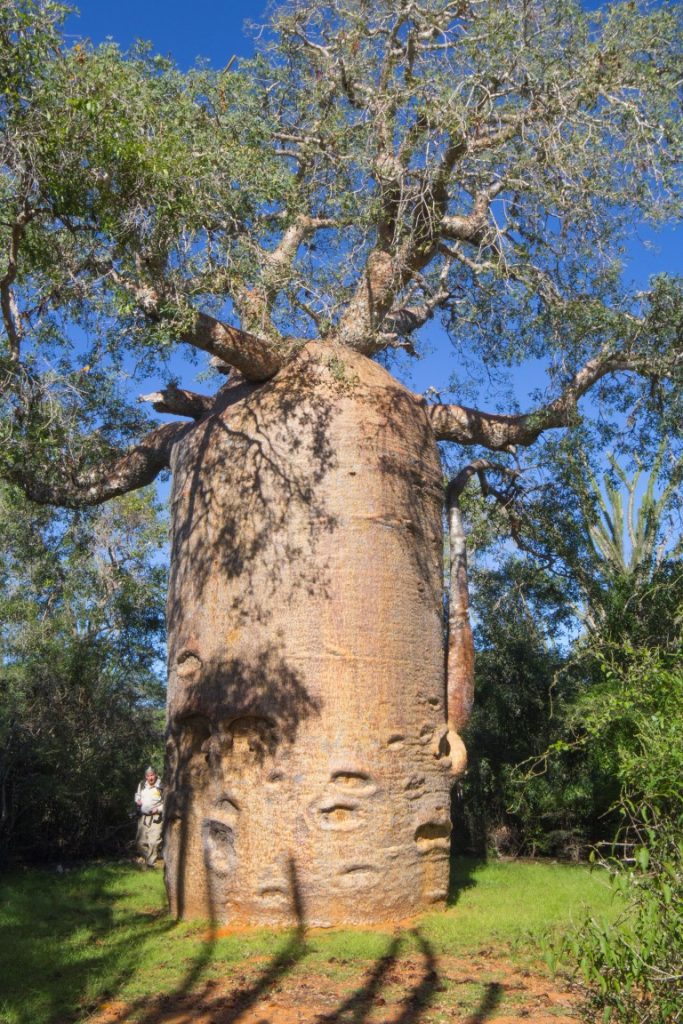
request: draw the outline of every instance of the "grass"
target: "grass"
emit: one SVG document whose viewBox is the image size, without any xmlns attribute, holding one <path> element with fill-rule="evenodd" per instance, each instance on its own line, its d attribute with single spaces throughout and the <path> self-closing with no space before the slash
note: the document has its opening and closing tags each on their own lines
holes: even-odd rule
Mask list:
<svg viewBox="0 0 683 1024">
<path fill-rule="evenodd" d="M 421 917 L 418 930 L 406 930 L 398 939 L 388 931 L 342 931 L 309 933 L 305 939 L 282 932 L 262 931 L 211 939 L 206 922 L 176 923 L 167 917 L 161 871 L 143 873 L 128 864 L 96 865 L 59 874 L 46 870 L 26 870 L 0 878 L 0 1020 L 5 1024 L 60 1024 L 85 1020 L 94 1007 L 107 999 L 127 1002 L 159 993 L 187 992 L 217 977 L 251 970 L 256 962 L 259 972 L 276 977 L 287 968 L 351 976 L 359 961 L 379 962 L 400 951 L 401 957 L 428 947 L 436 955 L 465 955 L 493 947 L 522 962 L 525 956 L 538 956 L 538 940 L 565 927 L 586 909 L 597 915 L 611 915 L 611 895 L 599 876 L 583 867 L 531 862 L 482 862 L 459 860 L 455 867 L 449 908 Z"/>
<path fill-rule="evenodd" d="M 614 913 L 612 892 L 602 874 L 583 865 L 562 864 L 549 861 L 476 861 L 461 859 L 455 862 L 452 869 L 450 907 L 446 912 L 426 916 L 423 932 L 438 949 L 448 948 L 452 952 L 462 952 L 493 944 L 509 946 L 517 950 L 530 943 L 538 944 L 569 925 L 581 921 L 587 909 L 599 916 L 610 916 Z"/>
</svg>

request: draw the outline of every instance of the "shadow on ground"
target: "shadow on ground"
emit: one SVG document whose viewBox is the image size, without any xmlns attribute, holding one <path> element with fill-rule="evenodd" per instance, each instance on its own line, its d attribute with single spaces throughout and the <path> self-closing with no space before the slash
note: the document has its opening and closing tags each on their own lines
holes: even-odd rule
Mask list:
<svg viewBox="0 0 683 1024">
<path fill-rule="evenodd" d="M 380 1020 L 397 1024 L 420 1024 L 434 1003 L 437 993 L 444 991 L 438 960 L 429 942 L 416 930 L 410 937 L 418 944 L 419 956 L 411 958 L 409 974 L 404 973 L 405 963 L 398 958 L 405 937 L 397 934 L 391 941 L 388 951 L 364 974 L 361 984 L 330 1007 L 324 993 L 304 991 L 305 1002 L 294 999 L 282 1000 L 279 995 L 284 981 L 307 955 L 304 935 L 296 928 L 284 950 L 273 959 L 250 984 L 237 988 L 228 994 L 216 992 L 217 982 L 206 983 L 200 991 L 193 991 L 192 970 L 186 979 L 174 992 L 153 1000 L 146 999 L 120 1008 L 112 1005 L 109 1012 L 91 1018 L 95 1024 L 199 1024 L 291 1024 L 302 1021 L 318 1024 L 369 1024 Z M 465 1024 L 484 1024 L 491 1019 L 501 1000 L 503 987 L 495 981 L 481 984 L 479 1002 L 474 1012 L 451 1018 Z"/>
<path fill-rule="evenodd" d="M 331 992 L 316 991 L 307 972 L 284 1001 L 279 997 L 284 984 L 309 955 L 302 901 L 297 880 L 296 862 L 290 861 L 290 896 L 297 923 L 283 948 L 246 983 L 244 978 L 228 992 L 224 990 L 226 979 L 205 981 L 198 987 L 202 975 L 213 957 L 221 931 L 212 924 L 196 957 L 175 990 L 155 999 L 145 998 L 124 1006 L 110 1005 L 108 1013 L 94 1017 L 95 1024 L 122 1024 L 131 1020 L 139 1024 L 272 1024 L 288 1024 L 305 1019 L 318 1024 L 364 1024 L 381 1019 L 396 1024 L 420 1024 L 440 992 L 446 991 L 435 950 L 418 928 L 398 931 L 390 938 L 386 951 L 363 974 L 359 985 L 357 963 L 352 968 L 353 983 L 341 997 L 339 981 Z M 474 1012 L 459 1018 L 465 1024 L 486 1024 L 502 1000 L 502 986 L 493 981 L 478 985 L 479 1001 Z M 471 869 L 460 867 L 453 874 L 452 903 L 462 890 L 475 884 L 471 874 Z M 322 966 L 312 964 L 311 976 L 323 980 L 316 970 Z"/>
<path fill-rule="evenodd" d="M 159 907 L 144 907 L 124 913 L 120 911 L 121 892 L 116 890 L 129 868 L 99 865 L 91 868 L 62 873 L 52 869 L 18 872 L 0 879 L 0 1020 L 20 1024 L 63 1024 L 79 1018 L 78 1008 L 90 1002 L 118 992 L 139 969 L 141 950 L 149 938 L 160 938 L 174 929 L 174 923 Z"/>
<path fill-rule="evenodd" d="M 0 942 L 0 1020 L 13 1024 L 216 1024 L 429 1024 L 446 1019 L 461 1024 L 492 1024 L 519 999 L 524 999 L 524 1014 L 538 1024 L 567 1024 L 568 1018 L 546 1015 L 552 985 L 493 958 L 486 950 L 459 958 L 436 949 L 421 926 L 375 936 L 376 943 L 359 956 L 351 935 L 330 941 L 327 957 L 321 955 L 321 938 L 307 932 L 295 863 L 290 861 L 290 897 L 296 925 L 269 957 L 256 957 L 250 940 L 230 939 L 236 955 L 229 954 L 219 926 L 176 925 L 161 908 L 159 886 L 154 887 L 158 905 L 149 906 L 153 891 L 126 867 L 96 867 L 61 876 L 46 872 L 29 872 L 25 879 L 5 879 L 0 887 L 2 935 Z M 451 903 L 476 882 L 477 861 L 456 863 L 452 877 Z M 163 982 L 164 960 L 178 964 L 177 943 L 184 957 L 180 978 L 176 967 Z M 163 991 L 163 995 L 127 995 L 136 990 Z"/>
<path fill-rule="evenodd" d="M 477 870 L 486 864 L 486 858 L 479 858 L 451 856 L 447 906 L 452 907 L 457 904 L 462 894 L 477 885 L 476 876 Z"/>
</svg>

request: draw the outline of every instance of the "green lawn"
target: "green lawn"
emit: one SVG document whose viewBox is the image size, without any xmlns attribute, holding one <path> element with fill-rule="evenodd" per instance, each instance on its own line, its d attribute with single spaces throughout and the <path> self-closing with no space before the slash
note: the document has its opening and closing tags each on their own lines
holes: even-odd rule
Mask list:
<svg viewBox="0 0 683 1024">
<path fill-rule="evenodd" d="M 86 1019 L 90 1011 L 104 999 L 131 1000 L 160 992 L 189 991 L 209 978 L 239 970 L 254 957 L 267 958 L 275 968 L 291 959 L 319 970 L 331 962 L 377 961 L 396 945 L 396 935 L 377 931 L 313 932 L 302 945 L 300 937 L 270 930 L 212 939 L 205 923 L 175 923 L 167 917 L 161 871 L 143 873 L 128 864 L 94 865 L 62 874 L 46 870 L 19 871 L 0 879 L 0 1020 L 5 1024 L 63 1024 Z M 576 920 L 587 907 L 595 914 L 611 914 L 611 896 L 600 875 L 583 867 L 533 862 L 489 863 L 459 860 L 454 872 L 450 904 L 445 911 L 426 915 L 400 937 L 402 954 L 427 942 L 435 954 L 463 954 L 491 947 L 519 960 L 538 955 L 538 940 Z"/>
</svg>

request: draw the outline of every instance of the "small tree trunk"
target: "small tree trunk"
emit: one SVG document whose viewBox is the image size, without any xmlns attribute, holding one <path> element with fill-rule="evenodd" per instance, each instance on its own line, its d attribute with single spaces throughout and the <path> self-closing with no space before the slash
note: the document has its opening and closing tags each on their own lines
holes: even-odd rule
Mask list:
<svg viewBox="0 0 683 1024">
<path fill-rule="evenodd" d="M 204 916 L 227 923 L 336 925 L 401 919 L 446 898 L 449 864 L 451 762 L 446 719 L 442 619 L 442 475 L 432 432 L 421 404 L 377 364 L 344 349 L 341 359 L 325 346 L 311 344 L 273 380 L 257 386 L 236 382 L 226 390 L 224 409 L 195 428 L 176 448 L 174 462 L 172 575 L 169 600 L 169 721 L 166 868 L 171 907 L 179 916 Z"/>
<path fill-rule="evenodd" d="M 460 775 L 466 770 L 467 753 L 460 735 L 470 718 L 474 695 L 474 645 L 469 612 L 469 593 L 466 538 L 457 493 L 450 487 L 447 496 L 447 509 L 449 532 L 449 603 L 447 654 L 447 717 L 454 774 Z"/>
</svg>

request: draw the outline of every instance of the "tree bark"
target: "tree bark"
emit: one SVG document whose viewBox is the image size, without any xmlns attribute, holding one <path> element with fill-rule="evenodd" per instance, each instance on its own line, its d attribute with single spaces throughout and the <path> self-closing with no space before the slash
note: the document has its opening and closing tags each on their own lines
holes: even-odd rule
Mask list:
<svg viewBox="0 0 683 1024">
<path fill-rule="evenodd" d="M 163 470 L 170 468 L 172 448 L 193 426 L 177 422 L 163 425 L 149 432 L 139 443 L 128 450 L 96 465 L 70 473 L 64 472 L 58 478 L 40 474 L 19 463 L 4 470 L 4 479 L 19 486 L 31 500 L 39 504 L 49 504 L 70 508 L 98 505 L 118 496 L 152 483 Z"/>
<path fill-rule="evenodd" d="M 344 352 L 343 367 L 326 346 L 312 343 L 269 383 L 227 385 L 215 414 L 198 424 L 174 450 L 172 575 L 169 594 L 168 791 L 165 858 L 171 906 L 180 917 L 203 916 L 233 924 L 306 924 L 322 926 L 397 920 L 445 900 L 447 894 L 452 770 L 446 714 L 442 612 L 442 478 L 435 441 L 422 403 L 375 363 L 356 353 Z"/>
<path fill-rule="evenodd" d="M 614 352 L 607 348 L 588 361 L 576 372 L 556 399 L 530 413 L 506 415 L 490 413 L 454 404 L 428 405 L 427 412 L 437 439 L 452 441 L 465 445 L 480 445 L 491 450 L 508 450 L 517 446 L 530 446 L 546 430 L 567 427 L 577 415 L 577 403 L 597 382 L 607 375 L 621 371 L 648 373 L 641 359 L 623 352 Z"/>
<path fill-rule="evenodd" d="M 465 469 L 449 485 L 446 498 L 449 538 L 449 594 L 446 675 L 447 681 L 447 715 L 450 745 L 453 752 L 454 767 L 458 774 L 464 773 L 467 763 L 467 752 L 460 735 L 469 721 L 474 698 L 475 660 L 474 643 L 469 611 L 469 589 L 466 539 L 459 500 L 463 488 L 471 474 Z"/>
</svg>

